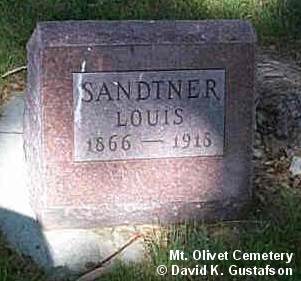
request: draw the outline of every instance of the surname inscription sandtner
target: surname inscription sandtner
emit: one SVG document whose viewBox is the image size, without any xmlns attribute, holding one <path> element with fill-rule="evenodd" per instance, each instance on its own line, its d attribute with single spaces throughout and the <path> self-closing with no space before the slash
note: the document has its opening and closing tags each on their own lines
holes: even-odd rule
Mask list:
<svg viewBox="0 0 301 281">
<path fill-rule="evenodd" d="M 75 161 L 100 160 L 131 159 L 194 156 L 202 156 L 222 155 L 224 146 L 224 132 L 225 70 L 221 69 L 205 70 L 152 71 L 126 72 L 73 73 L 74 106 L 74 135 Z"/>
</svg>

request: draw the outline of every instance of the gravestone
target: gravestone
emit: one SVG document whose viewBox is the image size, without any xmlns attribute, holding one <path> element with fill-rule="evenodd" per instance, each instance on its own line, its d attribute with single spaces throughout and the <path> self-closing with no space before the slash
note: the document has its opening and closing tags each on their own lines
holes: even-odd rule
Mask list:
<svg viewBox="0 0 301 281">
<path fill-rule="evenodd" d="M 252 149 L 254 73 L 255 34 L 249 22 L 236 21 L 114 21 L 110 22 L 90 21 L 49 22 L 39 23 L 28 44 L 28 86 L 25 103 L 25 150 L 30 181 L 31 203 L 42 225 L 47 228 L 86 228 L 130 224 L 181 222 L 194 219 L 226 219 L 238 217 L 241 209 L 249 201 L 251 192 L 251 161 Z"/>
</svg>

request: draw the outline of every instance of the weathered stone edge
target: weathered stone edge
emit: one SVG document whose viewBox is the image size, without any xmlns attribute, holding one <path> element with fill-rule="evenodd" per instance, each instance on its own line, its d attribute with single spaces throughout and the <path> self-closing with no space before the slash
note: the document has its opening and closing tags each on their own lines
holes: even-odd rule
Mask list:
<svg viewBox="0 0 301 281">
<path fill-rule="evenodd" d="M 249 21 L 241 20 L 195 20 L 191 21 L 185 20 L 176 20 L 172 21 L 164 20 L 151 20 L 147 21 L 137 20 L 113 21 L 90 21 L 92 20 L 76 21 L 71 20 L 69 21 L 50 21 L 38 22 L 36 27 L 40 48 L 71 47 L 92 46 L 123 46 L 134 45 L 138 46 L 159 45 L 184 45 L 219 44 L 253 44 L 257 42 L 257 36 L 255 30 Z M 194 30 L 190 33 L 185 33 L 185 35 L 176 36 L 162 40 L 166 36 L 157 31 L 162 28 L 191 27 L 196 24 L 205 27 L 200 37 L 198 31 Z M 146 29 L 147 32 L 151 31 L 151 35 L 141 37 L 141 33 L 133 32 L 130 34 L 120 33 L 119 29 L 117 25 L 122 25 L 128 28 L 132 26 Z M 80 36 L 75 40 L 75 34 L 79 34 L 81 29 L 85 29 L 89 30 L 91 37 L 83 38 Z M 111 38 L 114 33 L 117 38 L 99 41 L 99 30 L 108 30 L 108 32 L 101 34 L 106 38 Z M 220 29 L 225 24 L 230 26 L 221 33 Z M 232 34 L 235 26 L 238 34 Z"/>
</svg>

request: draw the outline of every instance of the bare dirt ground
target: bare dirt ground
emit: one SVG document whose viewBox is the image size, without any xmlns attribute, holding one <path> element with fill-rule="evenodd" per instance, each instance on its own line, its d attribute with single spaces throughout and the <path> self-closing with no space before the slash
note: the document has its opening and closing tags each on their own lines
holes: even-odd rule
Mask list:
<svg viewBox="0 0 301 281">
<path fill-rule="evenodd" d="M 274 50 L 259 50 L 257 58 L 257 70 L 256 123 L 254 143 L 254 179 L 257 197 L 268 189 L 273 189 L 277 186 L 283 188 L 301 189 L 301 167 L 298 174 L 293 175 L 290 169 L 292 169 L 292 161 L 298 159 L 301 155 L 301 57 L 297 52 L 287 53 L 280 55 Z"/>
<path fill-rule="evenodd" d="M 4 82 L 0 84 L 0 105 L 4 103 L 10 96 L 12 93 L 16 92 L 20 92 L 25 91 L 26 85 L 26 74 L 25 72 L 21 72 L 10 76 L 1 82 Z"/>
</svg>

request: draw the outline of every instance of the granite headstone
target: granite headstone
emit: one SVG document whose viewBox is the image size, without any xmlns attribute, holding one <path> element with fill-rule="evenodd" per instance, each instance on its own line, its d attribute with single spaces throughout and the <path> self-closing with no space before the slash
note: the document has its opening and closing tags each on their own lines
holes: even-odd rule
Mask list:
<svg viewBox="0 0 301 281">
<path fill-rule="evenodd" d="M 252 136 L 254 112 L 253 98 L 254 86 L 254 58 L 256 38 L 253 28 L 247 21 L 219 21 L 79 21 L 39 23 L 28 44 L 28 86 L 25 105 L 25 147 L 28 170 L 30 177 L 31 203 L 40 221 L 45 228 L 92 227 L 126 224 L 178 222 L 195 219 L 227 219 L 239 216 L 241 208 L 249 201 L 251 192 L 251 178 Z"/>
</svg>

